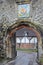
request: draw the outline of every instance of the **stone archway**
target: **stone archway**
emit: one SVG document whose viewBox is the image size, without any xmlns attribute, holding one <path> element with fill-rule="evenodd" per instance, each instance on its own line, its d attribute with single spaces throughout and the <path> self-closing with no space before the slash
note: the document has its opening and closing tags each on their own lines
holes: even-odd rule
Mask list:
<svg viewBox="0 0 43 65">
<path fill-rule="evenodd" d="M 12 47 L 9 47 L 11 51 L 10 50 L 11 57 L 7 51 L 8 55 L 7 53 L 8 57 L 13 58 L 16 56 L 16 43 L 15 39 L 16 37 L 16 33 L 15 32 L 20 29 L 22 28 L 26 28 L 31 30 L 34 31 L 37 37 L 38 41 L 38 50 L 39 58 L 42 53 L 42 42 L 40 32 L 38 31 L 36 26 L 35 26 L 31 23 L 28 24 L 26 21 L 25 23 L 23 22 L 20 23 L 20 21 L 18 25 L 18 23 L 13 25 L 12 27 L 11 25 L 11 29 L 9 29 L 8 33 L 9 31 L 8 35 L 10 36 L 8 36 L 10 40 L 9 39 L 11 46 Z M 14 38 L 14 43 L 12 42 L 11 41 L 12 38 Z M 14 33 L 15 33 L 15 34 L 14 35 Z M 14 52 L 14 50 L 15 50 L 15 51 Z M 12 51 L 13 51 L 13 52 L 12 53 Z"/>
</svg>

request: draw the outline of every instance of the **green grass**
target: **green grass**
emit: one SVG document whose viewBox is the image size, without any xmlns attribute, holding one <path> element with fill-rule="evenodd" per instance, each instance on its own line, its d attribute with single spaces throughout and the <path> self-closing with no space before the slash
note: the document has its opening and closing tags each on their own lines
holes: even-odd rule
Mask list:
<svg viewBox="0 0 43 65">
<path fill-rule="evenodd" d="M 39 63 L 40 61 L 40 65 L 43 65 L 43 58 L 40 58 Z"/>
<path fill-rule="evenodd" d="M 39 62 L 40 60 L 40 64 L 41 62 L 43 65 L 43 54 L 40 58 Z"/>
<path fill-rule="evenodd" d="M 0 62 L 6 61 L 5 60 L 5 58 L 0 58 Z"/>
<path fill-rule="evenodd" d="M 25 49 L 17 48 L 16 50 L 28 52 L 28 53 L 31 52 L 37 52 L 37 49 Z"/>
<path fill-rule="evenodd" d="M 43 58 L 42 59 L 41 57 L 40 62 L 43 63 Z"/>
<path fill-rule="evenodd" d="M 0 62 L 2 63 L 6 61 L 7 62 L 8 62 L 13 59 L 9 58 L 0 58 Z"/>
</svg>

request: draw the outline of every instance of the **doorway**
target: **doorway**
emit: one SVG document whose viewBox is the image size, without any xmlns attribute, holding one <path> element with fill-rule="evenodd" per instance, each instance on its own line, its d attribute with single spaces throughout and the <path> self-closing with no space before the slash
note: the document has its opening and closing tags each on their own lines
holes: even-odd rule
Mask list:
<svg viewBox="0 0 43 65">
<path fill-rule="evenodd" d="M 26 49 L 35 49 L 33 50 L 37 49 L 37 44 L 38 40 L 37 42 L 37 37 L 35 33 L 32 31 L 26 28 L 23 28 L 17 31 L 16 32 L 16 49 L 23 49 L 21 50 Z"/>
<path fill-rule="evenodd" d="M 16 57 L 16 47 L 18 49 L 20 48 L 21 50 L 26 50 L 26 51 L 29 50 L 30 51 L 32 50 L 32 51 L 35 50 L 37 54 L 37 58 L 39 58 L 39 52 L 41 50 L 41 46 L 40 46 L 42 43 L 41 43 L 41 36 L 40 33 L 38 31 L 37 28 L 28 25 L 28 24 L 25 24 L 24 23 L 22 24 L 20 23 L 20 25 L 17 25 L 16 27 L 12 26 L 12 29 L 10 30 L 10 32 L 9 32 L 9 37 L 10 37 L 11 45 L 12 47 L 11 47 L 12 51 L 10 53 L 12 58 Z M 32 25 L 32 24 L 31 24 Z M 18 48 L 17 47 L 18 47 Z M 36 49 L 36 50 L 35 50 Z M 8 54 L 7 55 L 8 55 Z"/>
</svg>

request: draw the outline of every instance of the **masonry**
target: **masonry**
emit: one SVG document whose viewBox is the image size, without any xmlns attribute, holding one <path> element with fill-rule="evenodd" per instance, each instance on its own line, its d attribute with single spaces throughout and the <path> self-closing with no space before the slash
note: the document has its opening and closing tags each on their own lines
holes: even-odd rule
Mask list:
<svg viewBox="0 0 43 65">
<path fill-rule="evenodd" d="M 31 44 L 27 43 L 23 43 L 22 45 L 22 42 L 19 48 L 19 44 L 20 43 L 16 44 L 16 48 L 27 49 L 34 49 L 34 44 L 33 43 Z"/>
<path fill-rule="evenodd" d="M 10 58 L 15 58 L 16 56 L 16 31 L 21 30 L 19 29 L 25 28 L 29 30 L 29 27 L 31 31 L 32 30 L 35 32 L 38 39 L 38 46 L 37 44 L 38 48 L 39 56 L 43 53 L 42 46 L 43 42 L 42 44 L 43 39 L 42 41 L 43 37 L 43 10 L 42 12 L 43 8 L 43 0 L 37 0 L 39 1 L 34 0 L 36 1 L 32 0 L 30 3 L 29 1 L 25 2 L 24 3 L 25 4 L 28 4 L 26 3 L 30 4 L 30 10 L 29 17 L 27 18 L 18 18 L 18 12 L 17 14 L 18 8 L 18 7 L 19 3 L 24 4 L 23 3 L 23 2 L 19 2 L 18 4 L 18 1 L 16 0 L 17 1 L 13 0 L 1 0 L 3 1 L 0 0 L 0 27 L 2 27 L 2 31 L 0 28 L 0 30 L 2 34 L 3 39 L 4 41 L 3 40 L 4 45 L 3 46 L 5 51 L 6 49 L 5 53 L 6 51 L 6 56 Z M 30 47 L 30 46 L 29 45 L 29 47 Z"/>
<path fill-rule="evenodd" d="M 11 45 L 12 47 L 11 48 L 13 52 L 10 52 L 11 56 L 9 55 L 9 53 L 7 52 L 8 57 L 14 58 L 15 57 L 15 52 L 16 52 L 16 34 L 15 33 L 18 30 L 22 28 L 27 28 L 28 30 L 33 30 L 35 32 L 38 39 L 38 48 L 37 49 L 38 49 L 39 56 L 42 54 L 42 52 L 40 53 L 40 51 L 42 50 L 42 46 L 41 45 L 42 45 L 42 40 L 41 40 L 41 37 L 37 29 L 35 28 L 35 25 L 34 28 L 31 28 L 31 26 L 29 27 L 27 26 L 27 24 L 24 23 L 22 24 L 20 23 L 20 25 L 18 25 L 18 22 L 16 23 L 17 26 L 15 27 L 15 25 L 10 27 L 9 36 L 8 37 L 13 40 L 11 41 Z M 8 47 L 9 49 L 10 47 Z M 15 48 L 15 51 L 14 51 Z M 32 25 L 31 23 L 30 23 Z M 29 22 L 28 22 L 29 23 Z M 12 28 L 12 29 L 11 28 Z M 35 30 L 36 29 L 36 30 Z M 37 31 L 36 30 L 37 30 Z M 15 38 L 15 39 L 14 39 Z M 7 49 L 6 49 L 7 50 Z M 12 54 L 13 54 L 13 55 Z"/>
</svg>

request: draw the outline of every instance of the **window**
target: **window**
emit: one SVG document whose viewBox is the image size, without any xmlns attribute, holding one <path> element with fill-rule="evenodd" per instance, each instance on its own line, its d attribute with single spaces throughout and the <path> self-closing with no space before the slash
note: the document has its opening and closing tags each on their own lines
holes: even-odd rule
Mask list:
<svg viewBox="0 0 43 65">
<path fill-rule="evenodd" d="M 16 37 L 16 43 L 35 43 L 36 45 L 37 41 L 37 37 Z"/>
</svg>

